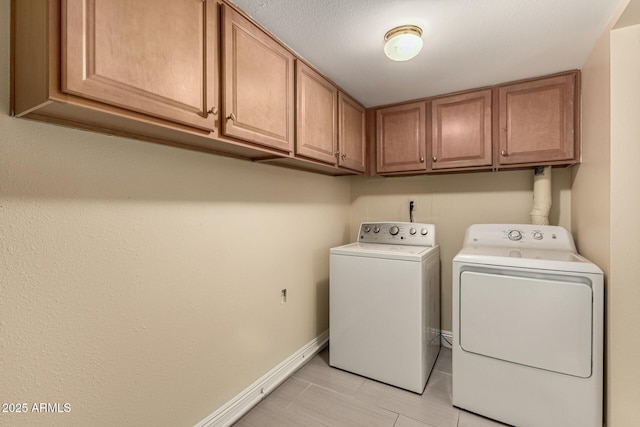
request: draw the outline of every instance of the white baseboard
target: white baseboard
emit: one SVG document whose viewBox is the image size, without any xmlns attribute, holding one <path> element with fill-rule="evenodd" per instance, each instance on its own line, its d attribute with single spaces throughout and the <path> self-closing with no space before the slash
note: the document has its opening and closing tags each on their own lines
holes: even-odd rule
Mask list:
<svg viewBox="0 0 640 427">
<path fill-rule="evenodd" d="M 293 374 L 298 369 L 325 347 L 329 339 L 329 330 L 326 330 L 294 353 L 223 406 L 198 423 L 195 427 L 226 427 L 231 425 L 238 420 Z"/>
<path fill-rule="evenodd" d="M 452 349 L 453 337 L 453 335 L 451 331 L 449 331 L 441 330 L 441 345 L 449 349 Z"/>
</svg>

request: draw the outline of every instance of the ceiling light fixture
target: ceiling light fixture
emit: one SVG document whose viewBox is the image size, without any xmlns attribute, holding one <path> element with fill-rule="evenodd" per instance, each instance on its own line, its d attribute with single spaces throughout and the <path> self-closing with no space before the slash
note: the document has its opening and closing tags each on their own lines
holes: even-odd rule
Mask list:
<svg viewBox="0 0 640 427">
<path fill-rule="evenodd" d="M 387 57 L 395 61 L 406 61 L 416 56 L 421 50 L 423 45 L 422 34 L 422 29 L 414 25 L 403 25 L 389 30 L 385 35 L 385 39 L 386 43 L 384 47 L 384 51 Z"/>
</svg>

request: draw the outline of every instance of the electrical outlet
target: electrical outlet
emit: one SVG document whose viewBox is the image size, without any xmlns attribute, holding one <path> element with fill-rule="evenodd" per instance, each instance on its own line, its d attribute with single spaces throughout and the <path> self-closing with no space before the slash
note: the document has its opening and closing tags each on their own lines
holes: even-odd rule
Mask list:
<svg viewBox="0 0 640 427">
<path fill-rule="evenodd" d="M 287 299 L 287 289 L 282 289 L 281 292 L 281 302 L 282 304 L 286 303 Z"/>
<path fill-rule="evenodd" d="M 414 222 L 414 214 L 416 211 L 416 203 L 414 198 L 409 198 L 407 207 L 408 209 L 408 214 L 409 220 L 410 222 Z"/>
</svg>

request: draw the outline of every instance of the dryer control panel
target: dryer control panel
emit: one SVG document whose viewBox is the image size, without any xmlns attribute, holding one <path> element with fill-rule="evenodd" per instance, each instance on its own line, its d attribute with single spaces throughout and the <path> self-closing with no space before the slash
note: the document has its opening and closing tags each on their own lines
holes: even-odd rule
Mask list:
<svg viewBox="0 0 640 427">
<path fill-rule="evenodd" d="M 522 224 L 478 224 L 470 226 L 467 230 L 463 246 L 493 246 L 510 247 L 548 250 L 558 250 L 575 252 L 575 246 L 571 235 L 566 229 L 557 226 L 553 226 Z"/>
<path fill-rule="evenodd" d="M 428 247 L 435 246 L 435 225 L 431 224 L 404 222 L 366 222 L 361 224 L 358 237 L 358 242 L 367 243 L 390 244 L 423 246 Z"/>
</svg>

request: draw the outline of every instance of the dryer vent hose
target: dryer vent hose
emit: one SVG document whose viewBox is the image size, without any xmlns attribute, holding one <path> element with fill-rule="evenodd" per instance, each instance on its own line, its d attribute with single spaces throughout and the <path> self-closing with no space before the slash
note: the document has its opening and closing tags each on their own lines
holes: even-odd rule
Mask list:
<svg viewBox="0 0 640 427">
<path fill-rule="evenodd" d="M 551 194 L 551 168 L 549 165 L 544 167 L 536 167 L 534 171 L 533 205 L 533 207 L 530 213 L 531 224 L 538 225 L 549 225 L 549 214 L 552 203 Z"/>
</svg>

